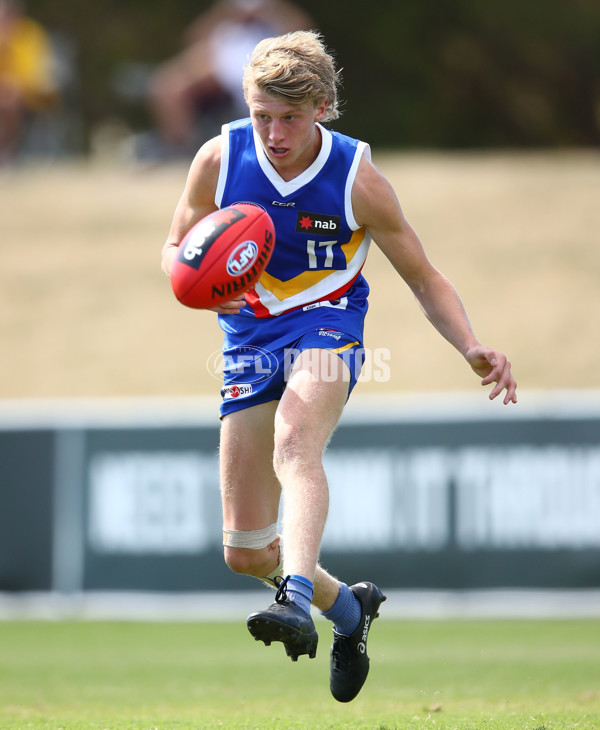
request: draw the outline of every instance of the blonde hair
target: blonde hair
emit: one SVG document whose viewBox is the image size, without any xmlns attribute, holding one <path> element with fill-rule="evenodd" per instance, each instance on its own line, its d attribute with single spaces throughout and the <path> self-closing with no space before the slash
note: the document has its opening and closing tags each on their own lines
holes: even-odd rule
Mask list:
<svg viewBox="0 0 600 730">
<path fill-rule="evenodd" d="M 257 44 L 247 65 L 244 70 L 243 87 L 245 97 L 248 102 L 249 89 L 253 86 L 268 94 L 279 97 L 293 104 L 300 104 L 310 100 L 315 106 L 326 100 L 327 104 L 323 121 L 332 121 L 340 116 L 338 97 L 338 90 L 341 80 L 333 58 L 324 44 L 323 37 L 315 31 L 297 31 L 280 36 L 265 39 Z"/>
</svg>

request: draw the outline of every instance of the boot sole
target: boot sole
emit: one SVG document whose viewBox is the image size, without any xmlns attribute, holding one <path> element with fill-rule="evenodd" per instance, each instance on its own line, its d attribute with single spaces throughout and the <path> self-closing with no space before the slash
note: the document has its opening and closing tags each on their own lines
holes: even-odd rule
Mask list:
<svg viewBox="0 0 600 730">
<path fill-rule="evenodd" d="M 318 638 L 317 632 L 305 633 L 295 630 L 286 624 L 273 619 L 258 617 L 251 617 L 247 623 L 248 629 L 256 641 L 263 641 L 266 646 L 270 646 L 273 641 L 278 641 L 283 643 L 287 654 L 294 662 L 298 660 L 299 656 L 307 654 L 311 658 L 316 658 Z"/>
</svg>

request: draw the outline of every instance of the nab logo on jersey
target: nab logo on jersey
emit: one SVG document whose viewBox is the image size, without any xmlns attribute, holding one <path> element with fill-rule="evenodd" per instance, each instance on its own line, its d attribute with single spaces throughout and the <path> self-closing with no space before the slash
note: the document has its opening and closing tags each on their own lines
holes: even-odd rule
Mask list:
<svg viewBox="0 0 600 730">
<path fill-rule="evenodd" d="M 340 229 L 340 216 L 314 213 L 303 211 L 299 211 L 297 215 L 296 232 L 303 233 L 321 235 L 330 235 L 339 233 Z"/>
</svg>

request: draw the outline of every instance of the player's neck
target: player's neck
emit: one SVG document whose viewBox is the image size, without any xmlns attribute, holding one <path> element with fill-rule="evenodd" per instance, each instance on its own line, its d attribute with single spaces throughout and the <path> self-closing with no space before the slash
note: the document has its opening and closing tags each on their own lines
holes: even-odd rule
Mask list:
<svg viewBox="0 0 600 730">
<path fill-rule="evenodd" d="M 277 162 L 269 159 L 269 161 L 279 175 L 285 182 L 289 182 L 298 177 L 311 167 L 319 155 L 322 144 L 322 135 L 319 126 L 315 125 L 314 133 L 310 142 L 298 157 L 298 158 L 289 164 L 277 164 Z"/>
</svg>

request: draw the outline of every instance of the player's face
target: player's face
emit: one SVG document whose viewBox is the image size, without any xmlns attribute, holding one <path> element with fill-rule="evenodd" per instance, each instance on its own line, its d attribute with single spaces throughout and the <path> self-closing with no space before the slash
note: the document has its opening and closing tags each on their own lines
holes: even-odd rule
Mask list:
<svg viewBox="0 0 600 730">
<path fill-rule="evenodd" d="M 326 101 L 316 107 L 309 101 L 298 104 L 291 104 L 285 100 L 268 94 L 253 86 L 249 91 L 248 101 L 253 127 L 259 136 L 268 159 L 284 179 L 291 179 L 300 174 L 311 165 L 319 153 L 321 142 L 320 132 L 315 123 L 322 120 L 326 107 Z"/>
</svg>

